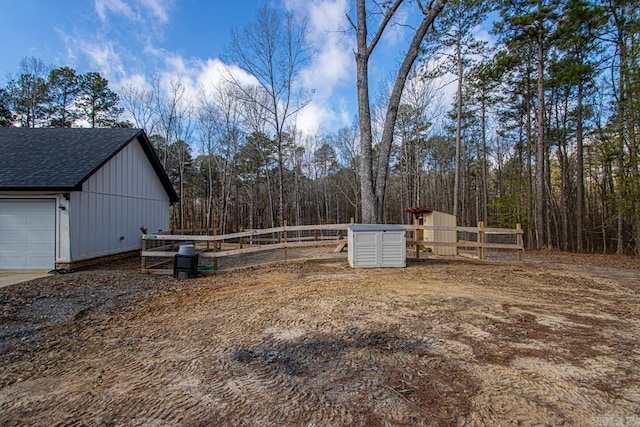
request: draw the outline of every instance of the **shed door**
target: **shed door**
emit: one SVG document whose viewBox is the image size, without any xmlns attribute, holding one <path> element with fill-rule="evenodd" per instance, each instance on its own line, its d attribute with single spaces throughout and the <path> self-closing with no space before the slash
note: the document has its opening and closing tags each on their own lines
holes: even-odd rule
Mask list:
<svg viewBox="0 0 640 427">
<path fill-rule="evenodd" d="M 382 241 L 380 252 L 380 267 L 404 267 L 405 265 L 406 252 L 405 233 L 403 232 L 383 232 L 381 237 Z"/>
<path fill-rule="evenodd" d="M 379 267 L 379 238 L 380 232 L 353 232 L 354 248 L 354 264 L 358 267 Z"/>
<path fill-rule="evenodd" d="M 55 199 L 42 199 L 20 200 L 14 199 L 0 200 L 0 269 L 53 269 L 55 265 Z"/>
</svg>

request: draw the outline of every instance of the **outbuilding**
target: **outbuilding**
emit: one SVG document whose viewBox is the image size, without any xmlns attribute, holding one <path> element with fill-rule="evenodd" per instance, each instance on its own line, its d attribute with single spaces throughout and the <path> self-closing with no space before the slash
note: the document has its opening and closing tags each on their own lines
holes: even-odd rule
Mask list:
<svg viewBox="0 0 640 427">
<path fill-rule="evenodd" d="M 361 224 L 348 226 L 348 261 L 351 267 L 356 268 L 406 267 L 406 231 L 404 227 L 400 225 L 370 224 Z"/>
<path fill-rule="evenodd" d="M 68 268 L 80 262 L 141 249 L 141 228 L 151 231 L 169 230 L 170 204 L 179 200 L 153 147 L 144 131 L 139 129 L 35 128 L 0 128 L 0 269 L 43 269 Z"/>
<path fill-rule="evenodd" d="M 457 217 L 453 215 L 438 211 L 422 207 L 414 207 L 403 210 L 414 216 L 414 225 L 420 225 L 432 227 L 431 229 L 423 230 L 419 230 L 416 234 L 416 239 L 422 241 L 433 242 L 433 244 L 419 245 L 420 250 L 427 248 L 433 253 L 439 255 L 457 255 L 457 233 L 455 229 L 457 225 Z"/>
</svg>

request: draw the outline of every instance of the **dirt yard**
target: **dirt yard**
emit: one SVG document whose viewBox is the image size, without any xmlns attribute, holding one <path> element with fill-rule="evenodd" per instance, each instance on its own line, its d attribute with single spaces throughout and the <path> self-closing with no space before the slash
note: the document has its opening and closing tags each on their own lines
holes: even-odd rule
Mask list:
<svg viewBox="0 0 640 427">
<path fill-rule="evenodd" d="M 524 425 L 584 425 L 605 426 L 640 425 L 640 261 L 634 258 L 609 256 L 575 256 L 551 252 L 526 254 L 523 263 L 480 264 L 463 261 L 429 260 L 400 269 L 352 270 L 344 258 L 313 262 L 297 262 L 229 272 L 191 280 L 138 274 L 135 261 L 41 279 L 0 289 L 0 425 L 252 426 L 277 425 L 315 426 Z"/>
</svg>

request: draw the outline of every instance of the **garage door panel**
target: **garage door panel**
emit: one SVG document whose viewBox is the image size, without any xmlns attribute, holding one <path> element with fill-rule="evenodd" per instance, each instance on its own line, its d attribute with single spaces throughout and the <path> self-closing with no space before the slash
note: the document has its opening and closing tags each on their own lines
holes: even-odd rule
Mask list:
<svg viewBox="0 0 640 427">
<path fill-rule="evenodd" d="M 9 229 L 5 229 L 0 226 L 0 230 L 2 230 L 2 240 L 5 241 L 10 241 L 15 242 L 20 241 L 23 239 L 24 235 L 25 234 L 23 230 L 18 230 L 13 228 Z"/>
<path fill-rule="evenodd" d="M 49 267 L 45 267 L 45 269 L 53 268 L 54 267 L 51 261 L 51 256 L 47 255 L 43 255 L 41 256 L 31 256 L 27 257 L 27 263 L 26 263 L 29 267 L 27 268 L 31 269 L 32 267 L 30 266 L 42 266 L 40 267 L 50 264 L 52 265 Z"/>
<path fill-rule="evenodd" d="M 24 238 L 29 241 L 30 240 L 37 240 L 35 241 L 48 240 L 50 237 L 51 231 L 50 227 L 46 227 L 40 226 L 36 227 L 27 225 L 25 227 L 26 229 L 24 234 Z M 44 219 L 40 220 L 44 222 Z"/>
<path fill-rule="evenodd" d="M 48 222 L 51 216 L 45 215 L 31 215 L 24 218 L 24 222 L 23 225 L 27 227 L 27 230 L 49 230 Z"/>
<path fill-rule="evenodd" d="M 14 256 L 8 255 L 0 255 L 0 266 L 5 269 L 24 269 L 24 261 L 23 257 Z"/>
<path fill-rule="evenodd" d="M 9 200 L 0 200 L 0 269 L 49 269 L 54 268 L 55 262 L 55 199 L 37 199 L 29 200 L 11 199 Z"/>
<path fill-rule="evenodd" d="M 23 246 L 25 252 L 26 251 L 32 257 L 38 257 L 47 256 L 51 254 L 45 253 L 47 252 L 43 253 L 43 243 L 39 241 L 31 241 L 33 242 L 26 241 Z"/>
<path fill-rule="evenodd" d="M 24 219 L 19 216 L 21 214 L 7 213 L 0 211 L 0 229 L 5 230 L 20 226 L 24 224 Z"/>
</svg>

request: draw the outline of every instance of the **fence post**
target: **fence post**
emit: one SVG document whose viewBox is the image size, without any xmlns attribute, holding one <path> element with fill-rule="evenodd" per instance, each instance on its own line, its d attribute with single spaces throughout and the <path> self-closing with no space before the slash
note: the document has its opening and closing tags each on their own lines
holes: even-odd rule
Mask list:
<svg viewBox="0 0 640 427">
<path fill-rule="evenodd" d="M 479 244 L 478 251 L 478 257 L 481 261 L 485 259 L 485 249 L 484 245 L 485 241 L 485 233 L 483 229 L 485 225 L 484 221 L 480 221 L 479 223 L 478 221 L 478 233 L 477 240 Z"/>
<path fill-rule="evenodd" d="M 283 222 L 283 230 L 284 250 L 284 257 L 286 262 L 288 258 L 287 247 L 287 233 L 286 228 L 288 224 L 288 222 L 289 221 L 285 220 Z"/>
<path fill-rule="evenodd" d="M 146 241 L 144 233 L 141 237 L 142 237 L 141 260 L 141 272 L 147 273 L 146 272 L 146 258 L 143 254 L 142 256 L 142 252 L 145 252 L 147 247 L 146 242 Z"/>
<path fill-rule="evenodd" d="M 522 252 L 524 251 L 523 236 L 522 228 L 520 223 L 519 223 L 515 225 L 518 232 L 517 236 L 518 254 L 518 261 L 522 261 Z"/>
<path fill-rule="evenodd" d="M 239 239 L 239 248 L 242 249 L 243 247 L 243 239 L 241 236 Z M 240 233 L 244 232 L 244 229 L 242 228 L 239 229 Z"/>
<path fill-rule="evenodd" d="M 218 268 L 217 249 L 217 241 L 213 241 L 213 256 L 212 263 L 214 274 L 215 274 Z"/>
<path fill-rule="evenodd" d="M 416 241 L 415 248 L 415 256 L 416 260 L 419 260 L 419 256 L 420 248 L 421 248 L 418 242 L 420 240 L 422 240 L 423 230 L 421 230 L 415 229 L 413 232 L 413 236 Z M 416 226 L 420 225 L 418 219 L 414 217 L 414 221 L 413 222 Z"/>
</svg>

